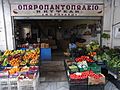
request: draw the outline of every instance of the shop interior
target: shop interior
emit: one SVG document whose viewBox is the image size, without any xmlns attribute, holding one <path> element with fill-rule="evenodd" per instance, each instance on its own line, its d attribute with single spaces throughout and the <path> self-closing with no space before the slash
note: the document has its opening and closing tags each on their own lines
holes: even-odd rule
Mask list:
<svg viewBox="0 0 120 90">
<path fill-rule="evenodd" d="M 75 39 L 75 41 L 80 43 L 87 44 L 92 40 L 96 40 L 100 43 L 101 24 L 101 20 L 91 19 L 93 20 L 87 19 L 78 19 L 72 20 L 58 19 L 54 20 L 56 19 L 52 20 L 15 20 L 15 35 L 16 47 L 17 49 L 18 45 L 25 44 L 26 42 L 25 40 L 27 32 L 28 33 L 30 33 L 30 35 L 32 38 L 31 44 L 39 43 L 45 43 L 49 45 L 46 47 L 50 47 L 52 50 L 52 52 L 65 52 L 69 47 L 68 48 L 71 39 L 71 35 L 74 33 L 76 41 Z M 42 46 L 43 49 L 46 46 Z"/>
</svg>

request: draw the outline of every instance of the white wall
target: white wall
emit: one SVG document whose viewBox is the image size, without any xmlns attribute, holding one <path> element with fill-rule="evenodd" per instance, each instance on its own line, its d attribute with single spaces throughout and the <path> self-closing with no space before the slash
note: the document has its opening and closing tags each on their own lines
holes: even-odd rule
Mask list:
<svg viewBox="0 0 120 90">
<path fill-rule="evenodd" d="M 2 50 L 2 51 L 6 49 L 7 48 L 6 45 L 7 45 L 6 43 L 6 39 L 5 35 L 6 37 L 5 32 L 5 27 L 4 16 L 2 4 L 2 0 L 0 0 L 0 50 Z"/>
</svg>

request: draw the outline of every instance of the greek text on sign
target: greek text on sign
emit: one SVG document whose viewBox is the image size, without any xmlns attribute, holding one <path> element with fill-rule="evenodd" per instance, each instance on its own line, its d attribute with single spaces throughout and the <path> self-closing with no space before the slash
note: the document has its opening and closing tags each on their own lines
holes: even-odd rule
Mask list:
<svg viewBox="0 0 120 90">
<path fill-rule="evenodd" d="M 11 12 L 12 16 L 103 16 L 103 5 L 101 4 L 80 4 L 76 3 L 78 4 L 12 4 L 11 7 Z"/>
</svg>

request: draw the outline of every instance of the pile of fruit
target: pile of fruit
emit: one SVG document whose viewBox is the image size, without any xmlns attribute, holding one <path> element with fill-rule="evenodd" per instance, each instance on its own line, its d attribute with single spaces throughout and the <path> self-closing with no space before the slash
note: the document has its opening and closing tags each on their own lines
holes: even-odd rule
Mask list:
<svg viewBox="0 0 120 90">
<path fill-rule="evenodd" d="M 87 79 L 89 77 L 87 76 L 92 77 L 96 79 L 99 79 L 103 77 L 101 74 L 97 74 L 92 71 L 83 71 L 85 72 L 77 73 L 70 74 L 70 78 L 73 79 L 79 79 L 79 80 L 83 79 Z"/>
<path fill-rule="evenodd" d="M 29 70 L 29 66 L 36 66 L 38 64 L 39 60 L 40 49 L 38 48 L 36 48 L 32 50 L 25 50 L 27 51 L 23 50 L 6 50 L 3 55 L 0 56 L 0 64 L 1 66 L 0 67 L 10 67 L 8 71 L 10 75 L 23 71 L 26 71 L 24 70 L 28 71 Z"/>
<path fill-rule="evenodd" d="M 93 60 L 88 56 L 80 56 L 82 57 L 78 57 L 74 60 L 77 62 L 85 61 L 90 62 L 94 62 L 94 60 Z"/>
</svg>

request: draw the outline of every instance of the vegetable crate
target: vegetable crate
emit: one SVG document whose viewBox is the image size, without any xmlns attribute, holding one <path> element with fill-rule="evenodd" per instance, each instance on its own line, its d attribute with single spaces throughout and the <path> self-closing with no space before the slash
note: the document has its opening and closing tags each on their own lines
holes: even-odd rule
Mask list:
<svg viewBox="0 0 120 90">
<path fill-rule="evenodd" d="M 101 73 L 102 77 L 98 79 L 97 79 L 89 76 L 88 79 L 88 85 L 96 85 L 100 84 L 102 84 L 100 85 L 105 84 L 105 76 L 102 74 Z"/>
<path fill-rule="evenodd" d="M 88 65 L 93 72 L 96 73 L 100 73 L 101 71 L 101 67 L 99 66 L 95 63 L 91 64 Z"/>
<path fill-rule="evenodd" d="M 79 68 L 80 72 L 87 71 L 91 70 L 90 69 L 90 67 L 86 67 L 84 68 Z"/>
<path fill-rule="evenodd" d="M 38 76 L 34 79 L 28 79 L 18 80 L 17 82 L 18 86 L 18 90 L 37 90 L 37 89 L 39 82 L 39 74 L 36 75 Z"/>
</svg>

